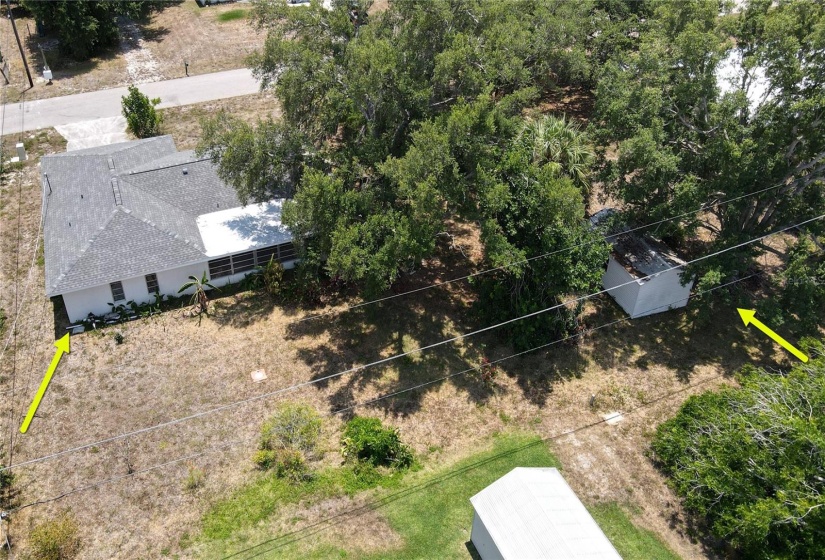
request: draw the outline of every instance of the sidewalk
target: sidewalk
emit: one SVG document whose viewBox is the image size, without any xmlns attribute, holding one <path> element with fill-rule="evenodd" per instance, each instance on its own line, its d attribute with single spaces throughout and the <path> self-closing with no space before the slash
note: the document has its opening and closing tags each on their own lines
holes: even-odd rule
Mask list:
<svg viewBox="0 0 825 560">
<path fill-rule="evenodd" d="M 121 97 L 127 94 L 126 86 L 66 96 L 5 105 L 0 110 L 0 119 L 4 119 L 4 134 L 9 134 L 71 124 L 98 119 L 121 116 Z M 161 97 L 160 109 L 258 93 L 259 85 L 248 68 L 149 83 L 139 84 L 139 90 L 150 98 Z"/>
</svg>

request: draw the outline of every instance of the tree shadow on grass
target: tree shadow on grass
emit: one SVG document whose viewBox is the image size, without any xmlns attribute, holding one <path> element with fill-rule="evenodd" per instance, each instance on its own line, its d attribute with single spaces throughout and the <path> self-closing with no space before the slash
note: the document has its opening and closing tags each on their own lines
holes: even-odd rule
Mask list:
<svg viewBox="0 0 825 560">
<path fill-rule="evenodd" d="M 467 325 L 454 324 L 458 319 L 449 312 L 448 303 L 438 304 L 439 296 L 431 292 L 427 295 L 422 294 L 413 305 L 391 302 L 351 310 L 343 314 L 294 323 L 287 328 L 287 337 L 300 345 L 309 344 L 298 348 L 297 354 L 314 372 L 312 378 L 320 388 L 332 387 L 333 391 L 329 397 L 330 406 L 336 410 L 354 405 L 358 394 L 373 388 L 384 394 L 416 386 L 467 368 L 478 359 L 474 345 L 457 341 L 419 352 L 416 349 L 447 339 L 467 330 Z M 427 385 L 416 391 L 405 392 L 401 398 L 380 400 L 376 405 L 392 413 L 406 415 L 419 410 L 422 396 L 434 385 Z M 387 360 L 364 369 L 359 366 Z M 324 344 L 312 344 L 319 340 L 325 340 Z M 392 357 L 408 353 L 397 358 Z"/>
<path fill-rule="evenodd" d="M 595 343 L 590 358 L 601 368 L 607 370 L 624 370 L 631 368 L 644 372 L 658 365 L 673 370 L 681 383 L 690 383 L 695 370 L 705 366 L 716 366 L 727 374 L 733 374 L 745 364 L 764 365 L 774 364 L 772 357 L 774 348 L 769 340 L 745 328 L 734 306 L 717 305 L 711 321 L 703 321 L 699 313 L 698 305 L 706 305 L 707 301 L 695 301 L 685 309 L 671 310 L 641 318 L 622 321 L 586 336 Z M 605 296 L 601 299 L 600 312 L 587 320 L 589 329 L 627 317 L 611 298 Z"/>
</svg>

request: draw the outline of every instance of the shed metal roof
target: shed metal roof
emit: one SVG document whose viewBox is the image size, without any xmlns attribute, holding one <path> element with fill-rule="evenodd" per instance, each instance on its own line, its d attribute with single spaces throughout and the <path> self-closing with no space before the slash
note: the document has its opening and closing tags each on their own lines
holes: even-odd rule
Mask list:
<svg viewBox="0 0 825 560">
<path fill-rule="evenodd" d="M 526 468 L 518 467 L 474 496 L 470 500 L 476 512 L 505 560 L 622 560 L 620 556 L 556 468 Z"/>
</svg>

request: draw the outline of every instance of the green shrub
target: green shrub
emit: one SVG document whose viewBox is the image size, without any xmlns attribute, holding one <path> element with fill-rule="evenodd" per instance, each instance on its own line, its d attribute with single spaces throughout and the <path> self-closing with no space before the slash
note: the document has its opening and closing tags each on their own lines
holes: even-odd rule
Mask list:
<svg viewBox="0 0 825 560">
<path fill-rule="evenodd" d="M 297 451 L 310 456 L 316 453 L 321 430 L 321 419 L 317 412 L 311 407 L 307 405 L 294 403 L 283 403 L 278 408 L 272 418 L 264 424 L 259 446 L 260 450 L 278 450 L 282 449 Z"/>
<path fill-rule="evenodd" d="M 146 95 L 142 93 L 134 86 L 128 86 L 128 95 L 122 97 L 122 113 L 127 122 L 127 130 L 131 132 L 138 138 L 147 138 L 157 136 L 161 134 L 162 115 L 157 112 L 155 107 L 161 102 L 159 98 L 150 100 Z"/>
<path fill-rule="evenodd" d="M 301 482 L 307 479 L 310 475 L 308 467 L 304 455 L 300 451 L 283 449 L 278 452 L 278 458 L 275 466 L 276 470 L 276 476 L 287 479 L 293 482 Z"/>
<path fill-rule="evenodd" d="M 704 523 L 713 536 L 736 549 L 740 557 L 756 560 L 786 558 L 809 560 L 825 558 L 825 501 L 822 474 L 822 450 L 825 446 L 825 426 L 820 421 L 825 405 L 825 358 L 812 358 L 809 363 L 797 366 L 786 376 L 751 367 L 736 376 L 742 387 L 727 387 L 688 398 L 676 416 L 658 427 L 652 443 L 654 458 L 689 511 Z M 825 348 L 820 342 L 814 356 Z"/>
<path fill-rule="evenodd" d="M 68 512 L 64 512 L 60 516 L 44 522 L 34 528 L 29 537 L 29 543 L 31 551 L 31 557 L 35 560 L 71 560 L 78 557 L 81 547 L 81 543 L 78 526 L 72 515 Z"/>
<path fill-rule="evenodd" d="M 307 405 L 292 403 L 282 403 L 274 415 L 263 426 L 258 450 L 252 459 L 258 467 L 264 470 L 274 469 L 277 476 L 296 482 L 305 481 L 310 475 L 307 458 L 316 455 L 321 429 L 321 418 L 315 410 Z"/>
<path fill-rule="evenodd" d="M 260 449 L 253 455 L 253 462 L 260 468 L 264 470 L 268 470 L 274 467 L 277 463 L 277 451 L 266 449 Z"/>
<path fill-rule="evenodd" d="M 272 297 L 277 297 L 281 295 L 283 284 L 284 269 L 280 262 L 275 261 L 273 257 L 263 268 L 261 272 L 262 286 L 265 292 Z"/>
<path fill-rule="evenodd" d="M 396 428 L 383 426 L 379 418 L 355 417 L 346 424 L 341 442 L 342 446 L 342 453 L 346 459 L 367 463 L 373 466 L 383 466 L 399 468 L 406 468 L 412 465 L 413 459 L 412 453 L 408 446 L 401 442 L 400 435 Z"/>
</svg>

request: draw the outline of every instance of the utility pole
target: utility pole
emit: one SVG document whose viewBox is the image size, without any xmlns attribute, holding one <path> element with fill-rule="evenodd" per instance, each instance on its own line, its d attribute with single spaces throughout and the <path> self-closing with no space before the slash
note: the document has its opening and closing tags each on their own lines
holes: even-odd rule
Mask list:
<svg viewBox="0 0 825 560">
<path fill-rule="evenodd" d="M 30 86 L 30 88 L 33 88 L 33 82 L 29 67 L 26 58 L 22 45 L 16 26 L 12 11 L 10 0 L 6 0 L 9 16 L 16 40 L 19 48 Z"/>
</svg>

